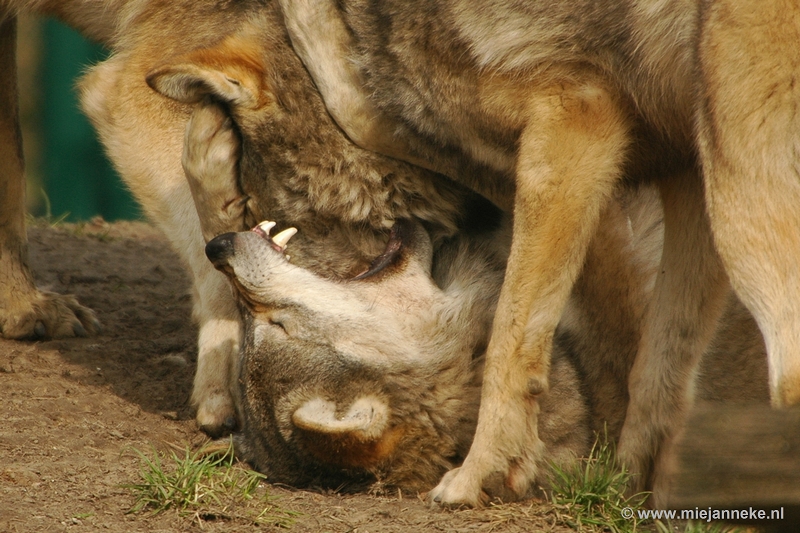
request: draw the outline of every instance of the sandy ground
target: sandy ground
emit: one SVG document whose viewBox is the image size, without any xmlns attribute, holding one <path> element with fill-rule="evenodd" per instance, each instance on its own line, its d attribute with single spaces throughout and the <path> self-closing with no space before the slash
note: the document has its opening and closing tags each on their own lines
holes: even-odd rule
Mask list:
<svg viewBox="0 0 800 533">
<path fill-rule="evenodd" d="M 0 532 L 100 531 L 119 532 L 227 531 L 269 530 L 273 528 L 235 520 L 197 521 L 170 511 L 157 515 L 127 513 L 135 499 L 123 485 L 137 482 L 142 463 L 132 448 L 147 451 L 200 446 L 206 439 L 196 428 L 188 402 L 196 360 L 195 329 L 190 320 L 189 280 L 161 233 L 141 222 L 111 224 L 98 221 L 82 226 L 34 227 L 29 231 L 31 264 L 40 285 L 58 292 L 75 294 L 83 304 L 96 309 L 105 329 L 94 338 L 32 342 L 0 341 Z M 307 532 L 549 531 L 572 531 L 557 522 L 557 512 L 547 503 L 532 501 L 477 510 L 449 511 L 429 510 L 417 495 L 404 494 L 380 497 L 366 494 L 346 495 L 297 490 L 287 487 L 268 486 L 277 506 L 300 513 L 290 531 Z"/>
</svg>

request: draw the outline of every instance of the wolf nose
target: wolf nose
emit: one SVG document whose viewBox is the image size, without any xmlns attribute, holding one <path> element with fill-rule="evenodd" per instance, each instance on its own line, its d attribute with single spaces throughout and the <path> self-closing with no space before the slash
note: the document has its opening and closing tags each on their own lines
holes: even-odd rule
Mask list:
<svg viewBox="0 0 800 533">
<path fill-rule="evenodd" d="M 208 242 L 205 248 L 206 255 L 215 267 L 227 265 L 229 259 L 234 253 L 234 243 L 235 233 L 227 233 L 218 236 Z"/>
</svg>

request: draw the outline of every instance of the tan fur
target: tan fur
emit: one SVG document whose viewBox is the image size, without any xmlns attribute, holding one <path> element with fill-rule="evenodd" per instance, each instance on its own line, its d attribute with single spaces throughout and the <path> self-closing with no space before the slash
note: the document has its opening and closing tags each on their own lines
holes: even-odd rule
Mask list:
<svg viewBox="0 0 800 533">
<path fill-rule="evenodd" d="M 444 0 L 411 8 L 403 2 L 279 0 L 291 38 L 340 125 L 361 145 L 434 168 L 473 188 L 515 214 L 513 246 L 493 332 L 476 440 L 462 468 L 449 474 L 431 494 L 434 500 L 452 504 L 478 504 L 483 480 L 499 474 L 520 493 L 534 476 L 542 446 L 526 416 L 536 414 L 536 395 L 546 389 L 545 377 L 553 330 L 582 261 L 600 209 L 620 179 L 662 175 L 666 230 L 663 275 L 656 280 L 655 296 L 630 384 L 632 401 L 622 436 L 621 454 L 632 471 L 640 474 L 633 489 L 643 487 L 663 441 L 675 432 L 690 399 L 691 379 L 724 305 L 728 280 L 757 319 L 768 346 L 773 403 L 778 406 L 800 402 L 800 278 L 795 274 L 800 235 L 798 165 L 798 35 L 800 8 L 786 0 L 700 3 L 692 0 L 552 3 Z M 472 165 L 492 169 L 479 175 L 458 172 Z M 695 134 L 695 114 L 699 112 L 699 134 Z M 702 165 L 703 178 L 691 175 Z M 661 380 L 661 370 L 673 377 Z"/>
<path fill-rule="evenodd" d="M 404 242 L 401 258 L 365 280 L 332 282 L 290 263 L 288 255 L 302 250 L 303 243 L 290 242 L 282 254 L 268 239 L 253 232 L 222 235 L 207 245 L 209 259 L 233 280 L 246 311 L 239 398 L 245 425 L 236 442 L 238 453 L 274 480 L 299 485 L 324 483 L 337 487 L 365 481 L 422 491 L 466 453 L 476 425 L 483 353 L 509 249 L 508 226 L 488 217 L 484 228 L 464 229 L 433 251 L 427 237 L 418 226 Z M 584 266 L 558 328 L 549 375 L 550 390 L 540 396 L 539 430 L 547 463 L 565 464 L 588 452 L 593 431 L 617 441 L 628 401 L 626 385 L 659 269 L 663 238 L 662 211 L 656 190 L 618 193 L 603 211 L 598 232 L 592 239 Z M 705 357 L 697 396 L 706 401 L 766 401 L 764 347 L 753 320 L 734 297 L 729 300 L 712 348 Z M 211 157 L 213 164 L 203 164 L 206 154 L 228 151 L 227 165 L 235 168 L 239 151 L 236 143 L 196 138 L 198 159 L 192 162 L 201 186 L 209 181 L 201 173 L 218 167 L 219 153 Z M 190 129 L 208 121 L 223 126 L 225 117 L 200 107 Z M 485 488 L 494 496 L 513 496 L 502 478 L 489 480 Z M 548 468 L 537 470 L 536 483 L 548 484 Z M 479 213 L 467 211 L 466 219 Z"/>
<path fill-rule="evenodd" d="M 711 4 L 706 15 L 708 21 L 701 35 L 699 63 L 706 81 L 700 113 L 700 146 L 704 161 L 708 207 L 716 245 L 735 290 L 752 312 L 765 336 L 770 359 L 770 387 L 774 406 L 788 406 L 800 403 L 800 327 L 799 279 L 796 267 L 796 254 L 800 247 L 800 214 L 796 208 L 800 192 L 798 160 L 798 119 L 800 52 L 794 44 L 800 36 L 800 9 L 792 1 L 751 2 L 741 3 L 725 1 Z M 748 69 L 735 68 L 735 64 L 748 64 Z"/>
<path fill-rule="evenodd" d="M 13 2 L 14 7 L 57 15 L 111 48 L 112 58 L 92 68 L 80 83 L 83 108 L 94 123 L 112 161 L 150 219 L 165 232 L 189 269 L 194 283 L 194 316 L 199 324 L 198 365 L 192 397 L 200 427 L 215 436 L 236 426 L 235 383 L 240 337 L 239 313 L 225 277 L 214 270 L 203 254 L 204 240 L 224 231 L 241 230 L 269 215 L 279 221 L 298 226 L 307 245 L 294 259 L 328 277 L 351 276 L 367 268 L 372 258 L 379 254 L 395 217 L 418 217 L 438 238 L 451 234 L 463 195 L 440 177 L 424 176 L 410 166 L 355 148 L 327 115 L 315 88 L 288 44 L 275 7 L 256 2 L 227 3 L 154 0 L 76 0 L 63 2 Z M 76 334 L 94 327 L 93 314 L 70 299 L 59 298 L 50 306 L 53 296 L 34 293 L 24 266 L 21 162 L 13 149 L 16 141 L 2 144 L 4 168 L 15 169 L 12 178 L 0 180 L 0 185 L 13 187 L 2 195 L 1 215 L 10 221 L 2 245 L 0 316 L 6 335 L 31 335 L 38 321 L 45 322 L 48 334 Z M 221 169 L 213 157 L 215 148 L 226 145 L 244 133 L 243 168 Z M 220 109 L 211 100 L 236 107 L 239 115 L 222 127 L 202 113 L 192 114 L 195 105 L 212 114 Z M 185 103 L 180 103 L 156 93 L 146 84 L 149 79 L 170 80 L 162 89 Z M 44 313 L 28 314 L 32 303 L 49 313 L 64 315 L 51 326 Z M 13 59 L 13 34 L 3 31 L 4 49 Z M 15 135 L 13 114 L 0 135 Z M 211 152 L 202 155 L 192 151 L 211 139 Z M 349 182 L 337 180 L 343 173 L 354 177 Z M 3 76 L 3 86 L 13 87 L 13 80 Z M 197 208 L 209 216 L 200 220 Z M 192 167 L 199 160 L 209 167 Z M 202 185 L 194 177 L 205 175 Z"/>
</svg>

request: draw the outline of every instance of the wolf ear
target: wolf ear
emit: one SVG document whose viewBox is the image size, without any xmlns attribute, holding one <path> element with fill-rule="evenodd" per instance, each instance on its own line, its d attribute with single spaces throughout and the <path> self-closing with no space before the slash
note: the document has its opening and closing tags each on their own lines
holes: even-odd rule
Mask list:
<svg viewBox="0 0 800 533">
<path fill-rule="evenodd" d="M 191 104 L 199 102 L 207 96 L 211 96 L 231 105 L 258 108 L 271 101 L 264 82 L 265 67 L 263 61 L 263 51 L 252 40 L 233 35 L 214 47 L 198 49 L 186 54 L 175 57 L 149 72 L 145 79 L 151 88 L 163 95 L 183 103 Z"/>
</svg>

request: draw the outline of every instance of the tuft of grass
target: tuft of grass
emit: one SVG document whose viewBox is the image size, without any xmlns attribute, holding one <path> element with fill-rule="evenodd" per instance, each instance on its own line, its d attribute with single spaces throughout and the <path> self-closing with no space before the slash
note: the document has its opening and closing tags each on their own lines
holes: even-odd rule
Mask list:
<svg viewBox="0 0 800 533">
<path fill-rule="evenodd" d="M 234 458 L 233 444 L 230 440 L 227 446 L 207 445 L 194 452 L 187 446 L 180 455 L 173 451 L 167 455 L 153 451 L 152 458 L 134 448 L 134 452 L 141 460 L 140 482 L 123 486 L 133 492 L 136 500 L 128 513 L 148 511 L 156 514 L 172 509 L 201 523 L 210 520 L 244 521 L 255 524 L 288 527 L 292 525 L 297 513 L 277 507 L 263 483 L 266 477 L 241 465 Z"/>
<path fill-rule="evenodd" d="M 599 435 L 587 457 L 566 467 L 551 464 L 551 500 L 555 507 L 560 521 L 578 531 L 621 533 L 635 533 L 640 530 L 655 533 L 744 533 L 743 529 L 725 524 L 692 521 L 673 523 L 669 521 L 639 519 L 639 512 L 650 493 L 645 492 L 626 497 L 627 486 L 631 476 L 617 461 L 615 448 L 605 435 Z"/>
<path fill-rule="evenodd" d="M 28 213 L 26 215 L 26 225 L 30 227 L 45 228 L 62 228 L 67 224 L 66 219 L 70 216 L 70 212 L 66 212 L 57 217 L 50 216 L 50 215 L 39 217 L 35 217 Z"/>
<path fill-rule="evenodd" d="M 34 217 L 27 213 L 26 216 L 27 220 L 26 221 L 29 225 L 33 225 L 54 228 L 60 226 L 69 216 L 71 212 L 66 212 L 56 217 L 52 213 L 52 209 L 51 202 L 44 188 L 39 188 L 45 208 L 45 214 L 40 217 Z"/>
<path fill-rule="evenodd" d="M 598 437 L 593 446 L 588 457 L 564 467 L 552 465 L 551 498 L 553 503 L 567 511 L 560 517 L 568 526 L 580 531 L 608 531 L 612 533 L 631 533 L 636 531 L 639 524 L 636 511 L 641 508 L 648 495 L 646 492 L 626 497 L 626 489 L 631 476 L 618 463 L 613 445 L 604 437 Z"/>
</svg>

